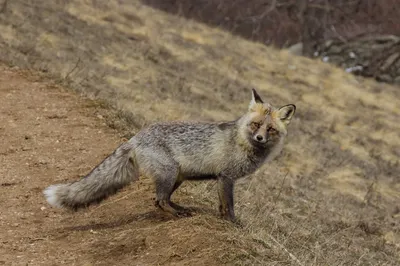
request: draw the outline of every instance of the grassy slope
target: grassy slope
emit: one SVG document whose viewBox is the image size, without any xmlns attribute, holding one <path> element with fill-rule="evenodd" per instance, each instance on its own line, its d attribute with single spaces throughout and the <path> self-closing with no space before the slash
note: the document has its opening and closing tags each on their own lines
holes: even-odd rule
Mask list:
<svg viewBox="0 0 400 266">
<path fill-rule="evenodd" d="M 0 16 L 0 59 L 11 64 L 43 70 L 68 82 L 70 86 L 87 95 L 111 100 L 117 107 L 135 114 L 129 118 L 135 130 L 153 121 L 178 119 L 223 120 L 233 119 L 245 111 L 249 98 L 249 87 L 257 87 L 265 99 L 276 105 L 295 103 L 299 109 L 291 127 L 287 145 L 279 160 L 262 169 L 250 180 L 243 181 L 237 188 L 237 211 L 244 224 L 244 229 L 226 228 L 215 231 L 215 241 L 222 243 L 229 234 L 232 242 L 210 253 L 225 262 L 268 262 L 320 264 L 331 265 L 343 263 L 370 265 L 382 263 L 394 264 L 400 260 L 396 253 L 400 246 L 399 183 L 400 125 L 397 120 L 400 115 L 400 92 L 398 88 L 357 78 L 329 65 L 298 57 L 238 38 L 225 32 L 148 8 L 137 1 L 110 1 L 101 4 L 90 1 L 72 1 L 67 5 L 42 1 L 10 1 L 5 13 Z M 184 190 L 195 198 L 183 197 L 184 202 L 194 205 L 216 205 L 214 183 L 185 185 Z M 210 223 L 218 222 L 208 217 Z M 199 223 L 207 221 L 196 218 Z M 229 248 L 239 253 L 234 255 Z M 188 226 L 187 220 L 182 225 Z"/>
</svg>

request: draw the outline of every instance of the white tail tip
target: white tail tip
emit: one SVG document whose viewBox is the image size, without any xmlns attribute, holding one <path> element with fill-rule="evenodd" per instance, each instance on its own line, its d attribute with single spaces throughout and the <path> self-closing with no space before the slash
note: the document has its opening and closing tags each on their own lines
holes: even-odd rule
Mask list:
<svg viewBox="0 0 400 266">
<path fill-rule="evenodd" d="M 62 187 L 62 185 L 52 185 L 48 187 L 47 187 L 43 192 L 46 198 L 47 202 L 51 205 L 55 207 L 62 207 L 62 206 L 59 200 L 57 193 L 60 187 Z"/>
</svg>

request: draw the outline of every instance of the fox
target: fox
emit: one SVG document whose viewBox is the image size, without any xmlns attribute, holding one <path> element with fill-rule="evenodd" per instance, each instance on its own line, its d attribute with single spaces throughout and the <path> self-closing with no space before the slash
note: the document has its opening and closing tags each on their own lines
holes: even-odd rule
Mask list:
<svg viewBox="0 0 400 266">
<path fill-rule="evenodd" d="M 172 201 L 171 196 L 185 181 L 204 180 L 216 180 L 219 200 L 219 212 L 221 217 L 232 222 L 236 221 L 234 209 L 234 185 L 238 179 L 251 175 L 266 162 L 275 158 L 282 150 L 284 141 L 287 135 L 287 128 L 296 110 L 296 106 L 292 104 L 285 105 L 279 108 L 275 108 L 270 104 L 263 101 L 257 91 L 253 88 L 251 92 L 252 97 L 246 113 L 234 121 L 217 122 L 177 121 L 155 123 L 141 130 L 130 139 L 121 145 L 83 178 L 72 183 L 51 185 L 43 191 L 48 203 L 55 207 L 63 207 L 75 210 L 100 202 L 142 176 L 149 177 L 155 182 L 155 206 L 163 211 L 179 217 L 191 215 L 191 210 Z"/>
</svg>

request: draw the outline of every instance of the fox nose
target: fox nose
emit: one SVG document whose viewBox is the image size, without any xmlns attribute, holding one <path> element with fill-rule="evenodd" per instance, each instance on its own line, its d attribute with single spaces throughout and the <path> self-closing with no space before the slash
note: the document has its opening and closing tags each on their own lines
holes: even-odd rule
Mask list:
<svg viewBox="0 0 400 266">
<path fill-rule="evenodd" d="M 262 142 L 264 141 L 264 137 L 261 135 L 257 135 L 256 138 L 257 141 Z"/>
</svg>

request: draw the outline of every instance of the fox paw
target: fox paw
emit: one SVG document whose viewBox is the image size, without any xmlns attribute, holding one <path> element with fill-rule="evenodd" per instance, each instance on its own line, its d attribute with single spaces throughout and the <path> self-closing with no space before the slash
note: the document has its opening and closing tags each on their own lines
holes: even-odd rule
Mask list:
<svg viewBox="0 0 400 266">
<path fill-rule="evenodd" d="M 192 217 L 192 213 L 188 210 L 179 210 L 178 212 L 177 210 L 175 216 L 178 217 Z"/>
</svg>

